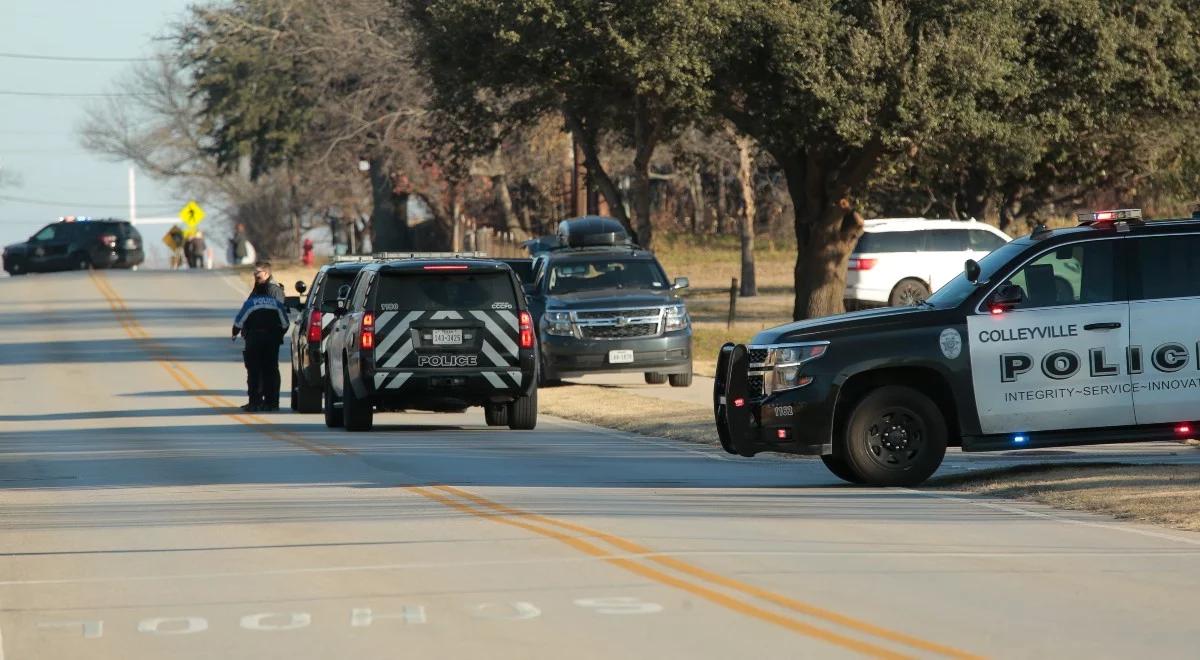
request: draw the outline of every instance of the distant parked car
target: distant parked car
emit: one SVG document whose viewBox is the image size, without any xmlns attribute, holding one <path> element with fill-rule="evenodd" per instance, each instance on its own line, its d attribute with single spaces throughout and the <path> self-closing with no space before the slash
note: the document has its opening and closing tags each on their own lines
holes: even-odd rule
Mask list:
<svg viewBox="0 0 1200 660">
<path fill-rule="evenodd" d="M 20 275 L 30 272 L 45 272 L 94 268 L 135 268 L 145 260 L 141 234 L 128 221 L 114 220 L 68 219 L 46 225 L 25 242 L 6 246 L 3 252 L 3 268 L 12 275 Z"/>
<path fill-rule="evenodd" d="M 913 218 L 867 220 L 865 230 L 849 260 L 845 297 L 847 309 L 885 305 L 890 306 L 906 306 L 920 302 L 962 271 L 966 259 L 978 259 L 1011 240 L 1006 234 L 991 226 L 978 221 L 940 220 Z"/>
</svg>

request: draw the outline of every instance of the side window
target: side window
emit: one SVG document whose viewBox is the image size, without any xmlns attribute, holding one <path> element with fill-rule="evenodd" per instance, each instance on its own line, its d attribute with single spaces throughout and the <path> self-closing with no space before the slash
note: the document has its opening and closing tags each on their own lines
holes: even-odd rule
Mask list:
<svg viewBox="0 0 1200 660">
<path fill-rule="evenodd" d="M 308 292 L 306 300 L 306 305 L 311 309 L 315 308 L 322 301 L 321 290 L 324 284 L 326 278 L 324 274 L 319 272 L 315 278 Z"/>
<path fill-rule="evenodd" d="M 1134 292 L 1138 299 L 1156 299 L 1200 296 L 1200 235 L 1176 235 L 1134 239 L 1133 245 L 1137 255 L 1138 273 L 1134 276 L 1140 288 Z"/>
<path fill-rule="evenodd" d="M 1120 299 L 1116 269 L 1116 257 L 1117 239 L 1110 240 L 1091 241 L 1061 246 L 1034 259 L 1005 282 L 1022 288 L 1024 301 L 1015 307 L 1021 309 L 1110 302 Z"/>
<path fill-rule="evenodd" d="M 374 274 L 369 272 L 364 272 L 360 274 L 359 279 L 354 288 L 354 293 L 351 303 L 351 310 L 356 311 L 361 311 L 365 308 L 365 304 L 374 280 Z"/>
<path fill-rule="evenodd" d="M 1005 241 L 1000 237 L 987 231 L 975 229 L 969 231 L 970 241 L 970 248 L 975 251 L 989 252 L 996 249 L 1005 244 Z"/>
<path fill-rule="evenodd" d="M 54 239 L 56 235 L 55 227 L 52 225 L 46 227 L 37 233 L 33 238 L 40 241 L 46 241 Z"/>
<path fill-rule="evenodd" d="M 853 252 L 858 253 L 881 253 L 918 252 L 926 249 L 926 235 L 930 232 L 920 231 L 881 231 L 864 233 L 860 238 Z"/>
<path fill-rule="evenodd" d="M 926 241 L 925 251 L 934 252 L 962 252 L 968 249 L 967 231 L 960 229 L 942 229 L 924 232 L 928 234 Z"/>
</svg>

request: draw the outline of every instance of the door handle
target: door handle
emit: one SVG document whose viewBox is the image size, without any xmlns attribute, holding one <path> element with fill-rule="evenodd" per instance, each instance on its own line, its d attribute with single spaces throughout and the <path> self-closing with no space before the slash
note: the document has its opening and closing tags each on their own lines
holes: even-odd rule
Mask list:
<svg viewBox="0 0 1200 660">
<path fill-rule="evenodd" d="M 1103 330 L 1118 329 L 1122 326 L 1120 322 L 1102 322 L 1098 323 L 1091 323 L 1083 326 L 1084 330 Z"/>
</svg>

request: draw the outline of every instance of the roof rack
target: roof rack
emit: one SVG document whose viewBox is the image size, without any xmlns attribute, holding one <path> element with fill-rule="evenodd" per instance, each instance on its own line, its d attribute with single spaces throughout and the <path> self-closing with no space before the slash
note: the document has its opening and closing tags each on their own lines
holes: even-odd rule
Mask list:
<svg viewBox="0 0 1200 660">
<path fill-rule="evenodd" d="M 370 262 L 375 260 L 375 257 L 364 255 L 337 255 L 332 258 L 331 263 L 337 264 L 338 263 L 355 263 Z"/>
<path fill-rule="evenodd" d="M 373 255 L 373 259 L 378 260 L 423 259 L 476 259 L 487 258 L 487 252 L 380 252 Z"/>
</svg>

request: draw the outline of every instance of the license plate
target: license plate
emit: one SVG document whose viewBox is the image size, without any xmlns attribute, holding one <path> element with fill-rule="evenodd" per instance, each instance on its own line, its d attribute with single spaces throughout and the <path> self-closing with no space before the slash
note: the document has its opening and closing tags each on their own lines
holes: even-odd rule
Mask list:
<svg viewBox="0 0 1200 660">
<path fill-rule="evenodd" d="M 634 354 L 632 350 L 610 350 L 608 356 L 610 364 L 624 364 L 634 362 Z"/>
<path fill-rule="evenodd" d="M 432 332 L 432 341 L 434 345 L 461 345 L 463 342 L 463 333 L 461 329 L 434 329 Z"/>
</svg>

